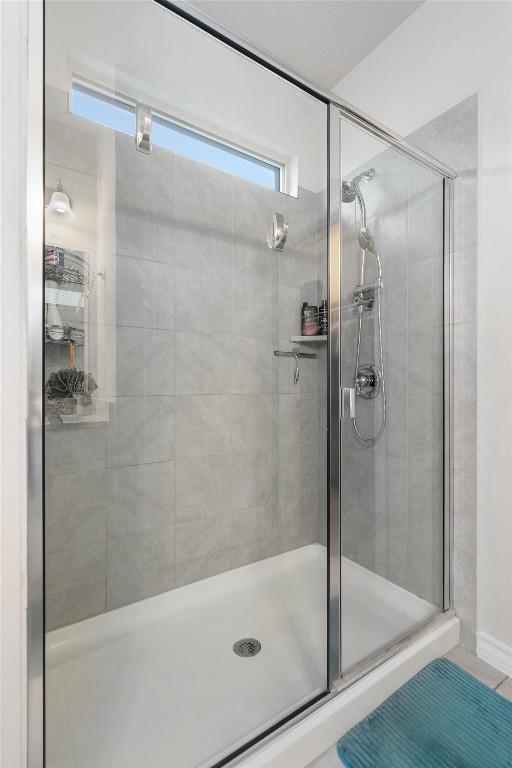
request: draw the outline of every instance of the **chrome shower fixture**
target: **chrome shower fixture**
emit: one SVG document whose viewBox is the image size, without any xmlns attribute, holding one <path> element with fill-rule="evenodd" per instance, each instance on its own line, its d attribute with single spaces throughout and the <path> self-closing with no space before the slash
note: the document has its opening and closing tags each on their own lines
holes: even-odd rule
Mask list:
<svg viewBox="0 0 512 768">
<path fill-rule="evenodd" d="M 267 243 L 270 249 L 281 251 L 283 250 L 288 234 L 288 225 L 281 213 L 276 212 L 273 215 L 271 228 L 267 236 Z"/>
<path fill-rule="evenodd" d="M 355 200 L 359 190 L 359 185 L 361 181 L 369 182 L 375 177 L 375 171 L 372 167 L 367 170 L 362 172 L 351 180 L 342 182 L 342 201 L 345 203 L 350 203 Z"/>
<path fill-rule="evenodd" d="M 372 233 L 369 228 L 365 226 L 360 231 L 358 235 L 358 241 L 361 249 L 366 250 L 375 255 L 377 251 L 374 237 Z"/>
<path fill-rule="evenodd" d="M 357 202 L 360 218 L 360 229 L 358 233 L 358 243 L 361 251 L 360 272 L 360 283 L 350 293 L 352 304 L 358 307 L 358 326 L 354 373 L 354 385 L 355 395 L 366 400 L 373 400 L 380 397 L 382 405 L 380 423 L 374 434 L 364 435 L 360 429 L 356 414 L 352 422 L 355 435 L 362 442 L 370 445 L 376 443 L 383 434 L 386 424 L 386 385 L 384 369 L 384 358 L 381 303 L 383 287 L 383 274 L 381 262 L 373 234 L 367 226 L 366 205 L 359 186 L 362 181 L 369 182 L 375 177 L 375 170 L 370 168 L 355 176 L 351 181 L 342 181 L 342 202 L 347 203 Z M 378 362 L 361 363 L 361 353 L 363 334 L 363 316 L 375 308 L 377 312 L 377 329 L 379 345 Z M 371 254 L 375 262 L 377 273 L 375 281 L 366 284 L 367 266 L 366 254 Z"/>
</svg>

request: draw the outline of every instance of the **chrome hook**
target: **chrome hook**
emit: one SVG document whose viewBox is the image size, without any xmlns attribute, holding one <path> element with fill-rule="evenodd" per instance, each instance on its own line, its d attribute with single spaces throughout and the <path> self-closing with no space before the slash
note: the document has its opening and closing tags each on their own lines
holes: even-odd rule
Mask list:
<svg viewBox="0 0 512 768">
<path fill-rule="evenodd" d="M 275 212 L 273 215 L 271 231 L 267 234 L 267 243 L 270 249 L 282 251 L 284 248 L 288 233 L 288 225 L 285 221 L 284 216 L 280 213 Z"/>
</svg>

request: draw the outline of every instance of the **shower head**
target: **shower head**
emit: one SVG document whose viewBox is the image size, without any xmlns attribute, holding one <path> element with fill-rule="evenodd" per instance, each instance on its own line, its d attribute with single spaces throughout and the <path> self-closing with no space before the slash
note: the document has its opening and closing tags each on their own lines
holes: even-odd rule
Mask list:
<svg viewBox="0 0 512 768">
<path fill-rule="evenodd" d="M 369 182 L 375 177 L 375 171 L 372 167 L 359 174 L 350 181 L 342 181 L 342 202 L 349 203 L 354 201 L 357 195 L 359 185 L 361 181 Z"/>
<path fill-rule="evenodd" d="M 363 227 L 360 231 L 358 237 L 358 241 L 361 248 L 370 252 L 374 255 L 376 252 L 376 246 L 374 237 L 372 233 L 369 228 Z"/>
</svg>

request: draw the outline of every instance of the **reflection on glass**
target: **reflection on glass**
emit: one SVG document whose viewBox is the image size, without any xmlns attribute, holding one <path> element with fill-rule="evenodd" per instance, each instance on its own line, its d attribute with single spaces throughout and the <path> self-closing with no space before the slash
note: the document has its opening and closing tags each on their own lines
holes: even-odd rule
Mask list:
<svg viewBox="0 0 512 768">
<path fill-rule="evenodd" d="M 342 664 L 345 671 L 395 641 L 442 608 L 443 595 L 443 180 L 349 123 L 342 122 L 342 226 L 343 248 L 342 279 L 342 384 L 356 389 L 356 419 L 343 421 L 342 448 L 342 618 Z"/>
</svg>

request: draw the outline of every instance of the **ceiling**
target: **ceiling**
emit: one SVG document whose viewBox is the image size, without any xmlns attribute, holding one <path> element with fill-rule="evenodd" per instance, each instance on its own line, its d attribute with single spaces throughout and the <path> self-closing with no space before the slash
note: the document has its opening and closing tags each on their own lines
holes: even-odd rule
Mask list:
<svg viewBox="0 0 512 768">
<path fill-rule="evenodd" d="M 423 0 L 189 0 L 189 3 L 296 71 L 325 88 L 331 88 L 422 4 Z"/>
</svg>

